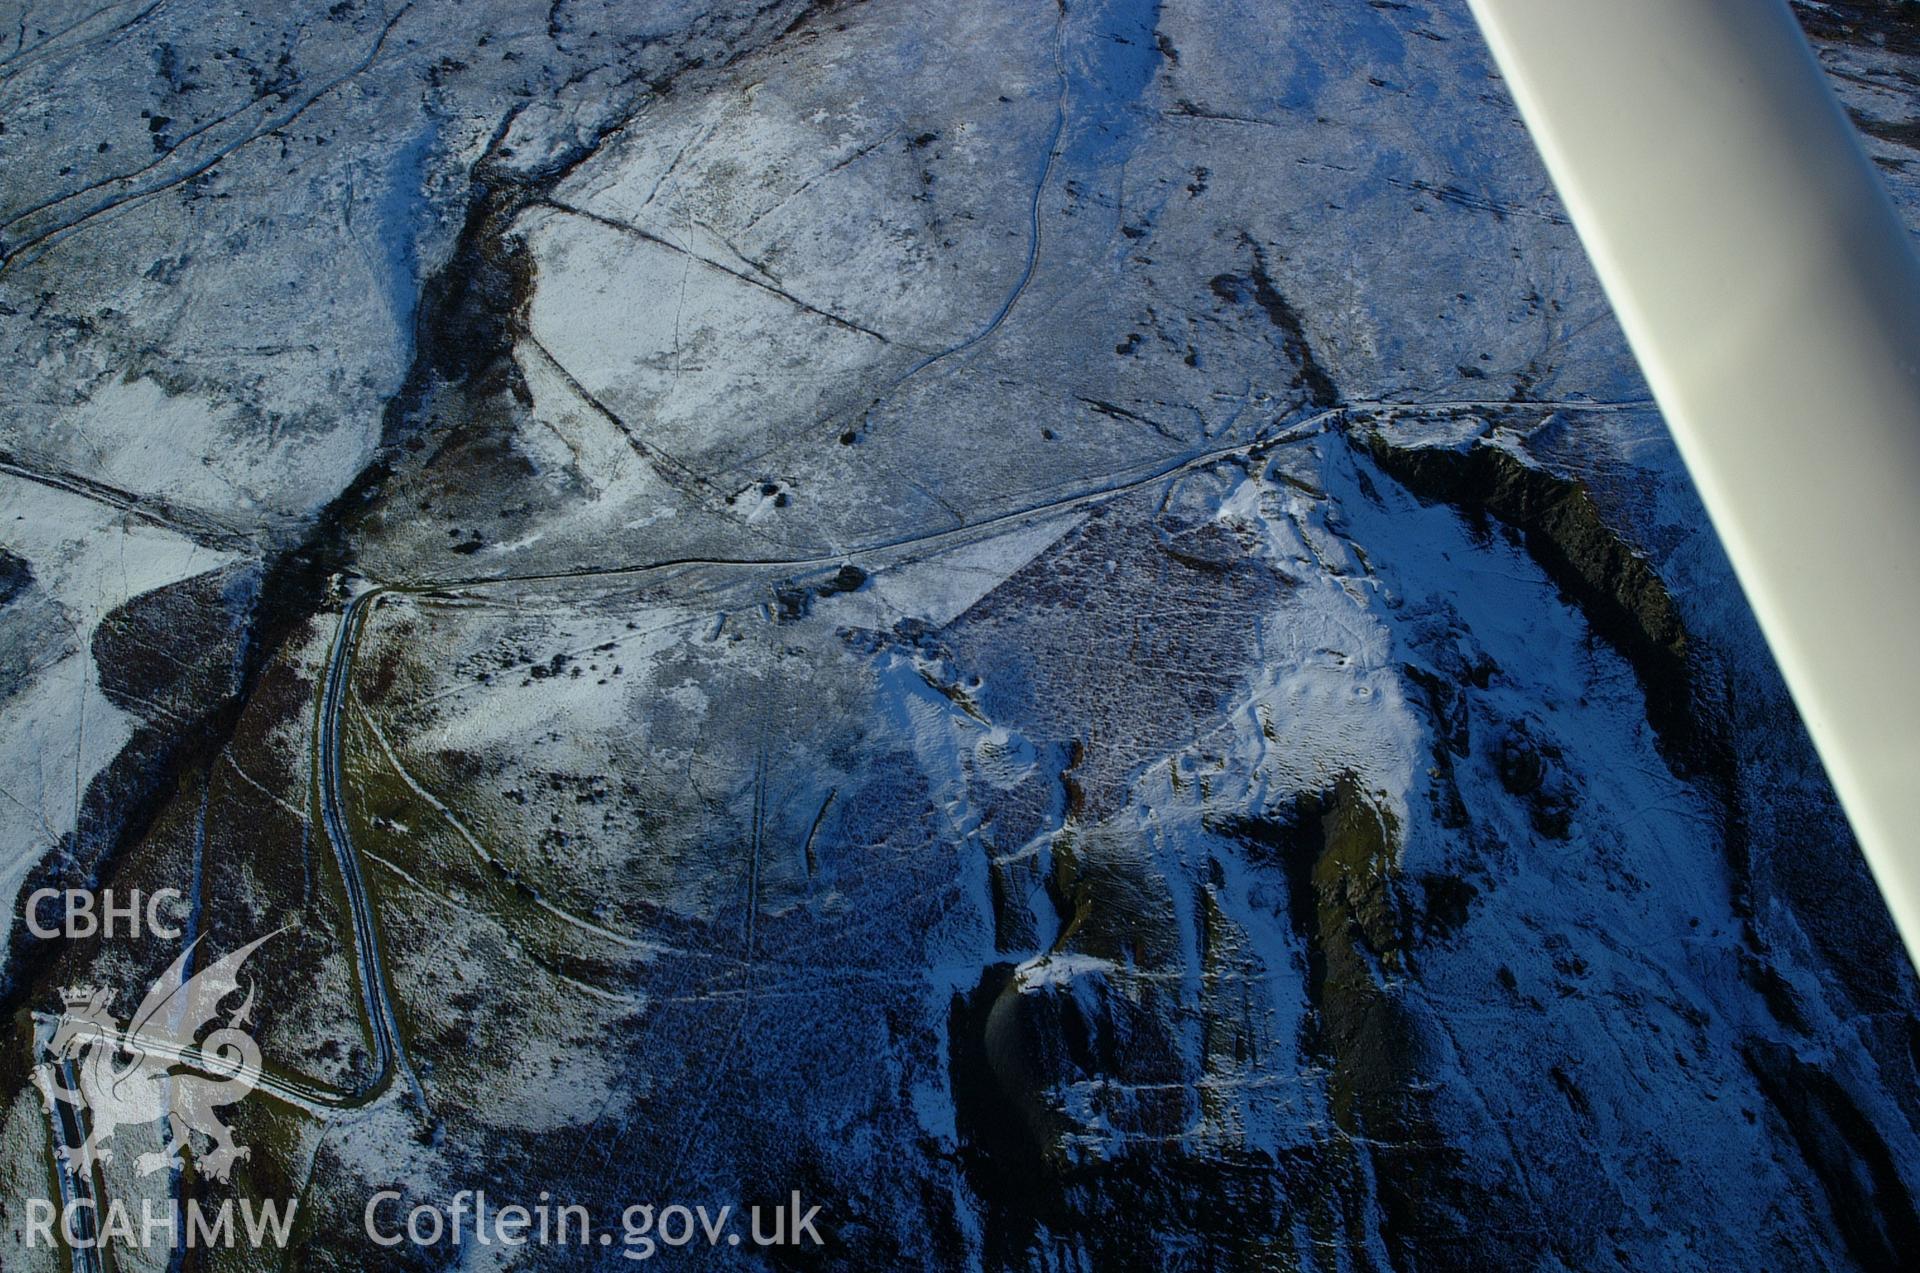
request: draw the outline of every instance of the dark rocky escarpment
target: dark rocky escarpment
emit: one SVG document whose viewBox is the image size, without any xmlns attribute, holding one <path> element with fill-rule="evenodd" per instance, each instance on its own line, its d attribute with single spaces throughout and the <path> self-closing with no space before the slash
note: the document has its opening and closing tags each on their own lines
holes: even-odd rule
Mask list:
<svg viewBox="0 0 1920 1273">
<path fill-rule="evenodd" d="M 1466 898 L 1437 879 L 1409 880 L 1399 868 L 1396 825 L 1350 774 L 1279 817 L 1222 822 L 1220 851 L 1237 854 L 1284 895 L 1284 924 L 1305 963 L 1303 1031 L 1293 1042 L 1301 1065 L 1324 1072 L 1331 1125 L 1326 1136 L 1274 1156 L 1214 1145 L 1177 1152 L 1169 1143 L 1194 1116 L 1193 1095 L 1256 1058 L 1261 1027 L 1231 990 L 1244 976 L 1265 980 L 1245 934 L 1209 888 L 1200 894 L 1202 985 L 1201 1002 L 1177 1008 L 1158 979 L 1180 968 L 1165 883 L 1110 849 L 1056 842 L 1053 894 L 1067 927 L 1039 966 L 994 965 L 973 990 L 954 999 L 949 1019 L 950 1071 L 969 1178 L 987 1208 L 989 1267 L 1017 1267 L 1058 1243 L 1124 1267 L 1157 1235 L 1260 1267 L 1288 1248 L 1278 1235 L 1298 1225 L 1323 1242 L 1358 1251 L 1375 1213 L 1391 1268 L 1480 1269 L 1512 1252 L 1498 1229 L 1528 1222 L 1519 1201 L 1475 1171 L 1446 1135 L 1431 1107 L 1431 1019 L 1409 987 L 1421 944 L 1458 924 Z M 1067 1087 L 1109 1088 L 1141 1142 L 1115 1158 L 1082 1149 L 1086 1128 L 1059 1101 Z M 1191 1013 L 1203 1021 L 1202 1074 L 1195 1074 L 1178 1022 Z M 1066 976 L 1051 976 L 1049 960 L 1094 960 Z M 1224 1224 L 1219 1207 L 1231 1206 L 1239 1222 Z"/>
<path fill-rule="evenodd" d="M 1462 448 L 1396 446 L 1375 432 L 1364 439 L 1374 462 L 1422 500 L 1447 504 L 1474 521 L 1491 519 L 1516 531 L 1529 554 L 1579 608 L 1596 634 L 1610 642 L 1632 667 L 1644 693 L 1646 716 L 1661 742 L 1663 754 L 1679 775 L 1702 782 L 1718 804 L 1722 847 L 1732 872 L 1736 907 L 1751 910 L 1752 870 L 1745 813 L 1740 793 L 1719 668 L 1694 644 L 1668 588 L 1650 563 L 1608 524 L 1583 483 L 1531 466 L 1497 445 L 1481 443 Z M 1502 776 L 1510 791 L 1533 800 L 1536 826 L 1549 835 L 1564 826 L 1565 796 L 1539 780 L 1547 773 L 1539 748 L 1521 731 L 1506 740 Z"/>
<path fill-rule="evenodd" d="M 1860 1071 L 1849 1059 L 1825 1057 L 1801 993 L 1781 972 L 1771 903 L 1784 902 L 1807 915 L 1815 939 L 1841 967 L 1864 963 L 1872 969 L 1848 987 L 1867 1006 L 1882 1001 L 1886 960 L 1899 957 L 1875 907 L 1869 925 L 1826 913 L 1841 886 L 1851 889 L 1859 863 L 1844 830 L 1790 817 L 1785 825 L 1808 831 L 1814 843 L 1764 845 L 1771 856 L 1789 859 L 1766 877 L 1756 876 L 1722 672 L 1713 655 L 1692 639 L 1673 596 L 1653 566 L 1608 525 L 1583 484 L 1530 467 L 1497 445 L 1401 448 L 1374 434 L 1367 446 L 1378 466 L 1421 498 L 1455 507 L 1466 517 L 1508 526 L 1532 556 L 1633 668 L 1645 694 L 1647 717 L 1675 771 L 1710 795 L 1720 811 L 1719 831 L 1745 947 L 1739 973 L 1766 1011 L 1740 1043 L 1740 1056 L 1825 1195 L 1826 1206 L 1853 1259 L 1866 1268 L 1898 1268 L 1914 1241 L 1915 1204 L 1859 1087 Z M 1490 744 L 1501 787 L 1528 807 L 1535 832 L 1550 837 L 1566 836 L 1565 802 L 1555 789 L 1560 753 L 1517 722 Z M 1435 727 L 1436 773 L 1446 779 L 1454 757 L 1468 754 L 1467 714 L 1457 703 L 1461 688 L 1429 673 L 1415 675 Z M 1567 1075 L 1553 1072 L 1572 1106 L 1592 1117 L 1587 1096 Z M 1826 885 L 1815 894 L 1804 878 L 1819 873 Z M 1905 1071 L 1908 1061 L 1892 1055 L 1884 1063 Z"/>
<path fill-rule="evenodd" d="M 1368 450 L 1381 468 L 1423 499 L 1452 505 L 1470 516 L 1490 517 L 1518 529 L 1528 550 L 1554 580 L 1574 598 L 1597 632 L 1615 645 L 1635 669 L 1646 692 L 1648 718 L 1684 764 L 1719 763 L 1711 722 L 1701 720 L 1703 693 L 1691 658 L 1688 632 L 1665 586 L 1650 564 L 1605 524 L 1596 505 L 1579 483 L 1531 467 L 1498 446 L 1476 445 L 1462 449 L 1396 447 L 1375 433 L 1367 438 Z"/>
<path fill-rule="evenodd" d="M 274 541 L 257 595 L 204 580 L 113 613 L 90 645 L 113 711 L 192 722 L 204 698 L 236 701 L 170 760 L 109 793 L 135 820 L 73 880 L 123 889 L 188 882 L 208 951 L 293 923 L 260 954 L 259 1043 L 277 1071 L 369 1100 L 344 1117 L 260 1096 L 234 1115 L 255 1152 L 235 1191 L 301 1198 L 307 1262 L 429 1269 L 450 1252 L 375 1251 L 360 1230 L 368 1191 L 392 1182 L 412 1205 L 480 1186 L 496 1205 L 545 1192 L 613 1217 L 628 1203 L 821 1204 L 825 1250 L 764 1256 L 769 1267 L 1414 1269 L 1873 1266 L 1912 1238 L 1898 1192 L 1920 1156 L 1905 966 L 1848 1000 L 1876 955 L 1823 963 L 1821 938 L 1849 921 L 1802 906 L 1811 941 L 1790 941 L 1778 878 L 1737 869 L 1743 800 L 1790 853 L 1775 785 L 1818 784 L 1813 762 L 1727 774 L 1717 710 L 1724 634 L 1689 604 L 1726 584 L 1681 516 L 1652 409 L 1620 401 L 1629 363 L 1461 6 L 1295 5 L 1266 17 L 1158 1 L 653 7 L 567 0 L 529 24 L 488 0 L 414 0 L 376 65 L 186 199 L 149 199 L 62 242 L 124 246 L 151 215 L 169 256 L 113 305 L 154 307 L 177 276 L 192 321 L 162 310 L 144 344 L 187 342 L 248 283 L 345 319 L 321 336 L 236 304 L 290 381 L 304 342 L 328 371 L 288 391 L 354 428 L 329 454 L 332 506 Z M 1561 403 L 1560 423 L 1502 455 L 1365 454 L 1369 429 L 1453 439 L 1512 387 Z M 23 963 L 37 998 L 89 979 L 134 998 L 175 946 L 73 942 Z M 13 1179 L 46 1179 L 24 1037 L 0 1061 Z M 361 57 L 390 13 L 342 4 L 292 60 L 308 78 L 335 52 Z M 219 219 L 256 191 L 319 246 L 286 288 L 286 238 Z M 359 367 L 369 278 L 406 347 L 378 377 Z M 131 140 L 173 146 L 204 121 L 179 85 Z M 373 972 L 420 1085 L 382 1081 Z M 3 613 L 56 621 L 54 551 Z M 230 270 L 181 264 L 183 239 L 235 245 Z M 352 646 L 332 644 L 345 602 L 374 582 Z M 526 1252 L 533 1268 L 617 1261 L 615 1252 Z M 70 336 L 93 340 L 116 321 L 86 296 Z M 240 651 L 207 606 L 250 606 Z M 196 1174 L 134 1188 L 224 1197 Z M 228 402 L 226 365 L 180 347 Z M 164 522 L 192 506 L 122 491 Z M 167 492 L 208 490 L 190 454 Z M 1618 524 L 1609 481 L 1645 494 Z"/>
<path fill-rule="evenodd" d="M 1470 1270 L 1501 1261 L 1506 1245 L 1487 1232 L 1490 1220 L 1509 1225 L 1524 1222 L 1517 1201 L 1476 1173 L 1434 1117 L 1426 1076 L 1433 1068 L 1434 1023 L 1419 997 L 1407 993 L 1408 978 L 1416 978 L 1420 944 L 1458 924 L 1472 886 L 1441 878 L 1412 881 L 1400 870 L 1397 826 L 1356 778 L 1348 773 L 1323 793 L 1301 799 L 1287 816 L 1235 822 L 1223 827 L 1257 863 L 1285 874 L 1288 920 L 1305 948 L 1309 1017 L 1301 1051 L 1329 1066 L 1328 1093 L 1332 1115 L 1356 1153 L 1364 1154 L 1383 1219 L 1382 1232 L 1395 1266 Z"/>
<path fill-rule="evenodd" d="M 1889 1273 L 1910 1267 L 1914 1251 L 1920 1250 L 1920 1213 L 1883 1136 L 1846 1086 L 1824 1068 L 1799 1057 L 1791 1046 L 1756 1039 L 1745 1047 L 1743 1056 L 1823 1188 L 1826 1202 L 1853 1258 L 1864 1268 Z"/>
</svg>

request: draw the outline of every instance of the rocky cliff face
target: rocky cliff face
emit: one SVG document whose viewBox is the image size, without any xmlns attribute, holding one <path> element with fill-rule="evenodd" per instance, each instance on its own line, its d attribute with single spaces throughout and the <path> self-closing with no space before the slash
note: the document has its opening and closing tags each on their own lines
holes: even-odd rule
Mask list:
<svg viewBox="0 0 1920 1273">
<path fill-rule="evenodd" d="M 18 1034 L 0 1056 L 0 1165 L 14 1197 L 299 1197 L 306 1267 L 445 1267 L 448 1250 L 373 1247 L 360 1214 L 377 1188 L 428 1204 L 482 1186 L 503 1205 L 544 1194 L 612 1216 L 628 1203 L 820 1203 L 828 1268 L 1898 1268 L 1920 1232 L 1916 984 L 1631 360 L 1461 4 L 1013 4 L 349 4 L 121 5 L 0 20 L 0 364 L 15 406 L 0 428 L 0 734 L 6 887 L 179 888 L 190 936 L 227 951 L 263 935 L 253 1027 L 272 1076 L 232 1117 L 252 1153 L 227 1180 L 133 1168 L 160 1133 L 139 1128 L 100 1173 L 63 1173 L 31 1077 L 33 1018 L 72 984 L 107 986 L 123 1020 L 181 943 L 151 938 L 38 941 L 15 922 L 7 971 Z M 1897 12 L 1817 5 L 1808 23 L 1895 194 L 1910 211 L 1911 53 Z M 536 1246 L 488 1255 L 525 1269 L 619 1263 L 620 1249 Z M 6 1267 L 57 1267 L 8 1212 Z"/>
</svg>

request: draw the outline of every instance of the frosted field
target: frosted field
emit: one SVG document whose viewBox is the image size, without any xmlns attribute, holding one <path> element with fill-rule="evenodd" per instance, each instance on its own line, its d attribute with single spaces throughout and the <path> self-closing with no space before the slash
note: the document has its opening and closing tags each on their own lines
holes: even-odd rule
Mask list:
<svg viewBox="0 0 1920 1273">
<path fill-rule="evenodd" d="M 255 1030 L 272 1078 L 232 1114 L 253 1154 L 225 1184 L 113 1162 L 90 1181 L 61 1173 L 23 1025 L 0 1061 L 0 1171 L 11 1195 L 300 1197 L 308 1267 L 446 1267 L 447 1252 L 373 1249 L 359 1221 L 368 1194 L 557 1196 L 611 1215 L 631 1201 L 820 1202 L 831 1268 L 1891 1268 L 1920 1235 L 1914 980 L 1632 361 L 1462 4 L 815 4 L 310 4 L 246 10 L 178 1 L 45 13 L 0 5 L 0 633 L 0 887 L 179 887 L 210 949 L 290 926 L 259 953 Z M 1821 55 L 1911 216 L 1911 21 L 1807 5 Z M 20 1021 L 84 981 L 135 1001 L 178 944 L 34 940 L 12 920 L 8 999 Z M 617 1249 L 468 1250 L 476 1268 L 625 1267 Z M 53 1269 L 8 1220 L 0 1264 Z"/>
</svg>

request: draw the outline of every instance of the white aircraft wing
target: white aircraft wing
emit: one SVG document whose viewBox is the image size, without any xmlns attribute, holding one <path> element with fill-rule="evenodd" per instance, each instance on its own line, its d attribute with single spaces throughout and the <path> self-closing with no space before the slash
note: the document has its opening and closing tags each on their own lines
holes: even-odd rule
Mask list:
<svg viewBox="0 0 1920 1273">
<path fill-rule="evenodd" d="M 1471 0 L 1471 4 L 1662 409 L 1911 953 L 1920 962 L 1920 367 L 1920 273 L 1911 242 L 1783 0 Z"/>
</svg>

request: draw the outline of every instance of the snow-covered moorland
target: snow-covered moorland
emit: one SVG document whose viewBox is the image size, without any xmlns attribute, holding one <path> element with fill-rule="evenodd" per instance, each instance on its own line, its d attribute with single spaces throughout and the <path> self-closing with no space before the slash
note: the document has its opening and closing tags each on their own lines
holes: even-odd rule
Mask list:
<svg viewBox="0 0 1920 1273">
<path fill-rule="evenodd" d="M 255 1029 L 274 1078 L 235 1112 L 252 1152 L 233 1188 L 304 1200 L 309 1261 L 370 1262 L 360 1209 L 378 1187 L 428 1201 L 480 1186 L 504 1201 L 819 1201 L 835 1268 L 1890 1268 L 1920 1235 L 1914 980 L 1568 223 L 1460 3 L 1010 3 L 346 3 L 242 7 L 164 2 L 0 9 L 0 710 L 0 884 L 181 889 L 195 934 L 226 950 L 271 930 Z M 1864 7 L 1807 6 L 1821 53 L 1910 214 L 1912 28 Z M 24 1028 L 0 1062 L 0 1172 L 22 1198 L 55 1182 L 130 1199 L 213 1188 L 195 1176 L 138 1176 L 126 1151 L 90 1182 L 60 1175 Z M 15 1008 L 44 1008 L 83 980 L 135 1002 L 177 944 L 33 940 L 14 922 L 7 975 Z M 500 1267 L 572 1267 L 606 1253 L 527 1246 Z M 9 1231 L 4 1265 L 56 1267 Z"/>
</svg>

